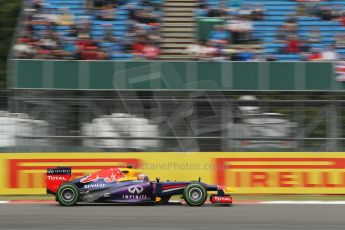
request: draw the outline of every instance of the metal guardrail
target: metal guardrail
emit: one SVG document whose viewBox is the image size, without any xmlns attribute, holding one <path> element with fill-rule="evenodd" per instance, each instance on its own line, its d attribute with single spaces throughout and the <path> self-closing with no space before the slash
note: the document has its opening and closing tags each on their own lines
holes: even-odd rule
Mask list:
<svg viewBox="0 0 345 230">
<path fill-rule="evenodd" d="M 103 149 L 117 151 L 214 151 L 339 151 L 345 148 L 345 126 L 342 121 L 345 117 L 345 93 L 339 93 L 277 93 L 273 94 L 261 92 L 255 94 L 257 100 L 243 100 L 239 98 L 249 92 L 164 91 L 89 91 L 15 90 L 5 91 L 0 99 L 2 109 L 14 114 L 13 117 L 29 116 L 29 123 L 22 119 L 23 124 L 29 124 L 30 120 L 44 122 L 49 129 L 44 133 L 34 128 L 32 134 L 21 132 L 17 125 L 13 124 L 11 140 L 4 136 L 0 137 L 0 151 L 55 151 L 102 151 Z M 119 124 L 120 117 L 113 117 L 113 113 L 135 118 L 146 119 L 148 124 L 157 127 L 157 132 L 154 136 L 149 129 L 140 130 L 137 122 Z M 249 107 L 259 108 L 258 114 L 244 115 L 241 108 Z M 92 126 L 88 134 L 84 131 L 85 124 L 94 125 L 100 121 L 103 128 Z M 288 132 L 283 135 L 269 133 L 276 132 Z M 268 121 L 267 118 L 276 119 L 276 122 Z M 11 143 L 10 146 L 3 143 Z"/>
<path fill-rule="evenodd" d="M 17 135 L 16 137 L 20 138 L 33 139 L 52 139 L 83 140 L 87 139 L 108 140 L 163 140 L 186 139 L 201 139 L 199 140 L 205 139 L 209 139 L 240 140 L 263 141 L 290 141 L 313 140 L 315 141 L 320 140 L 345 140 L 345 138 L 334 138 L 320 137 L 298 138 L 289 138 L 285 137 L 279 138 L 257 137 L 232 137 L 198 136 L 168 136 L 154 137 L 140 136 L 130 137 L 126 136 L 120 137 L 111 137 L 103 136 L 105 137 L 93 136 L 31 136 Z"/>
</svg>

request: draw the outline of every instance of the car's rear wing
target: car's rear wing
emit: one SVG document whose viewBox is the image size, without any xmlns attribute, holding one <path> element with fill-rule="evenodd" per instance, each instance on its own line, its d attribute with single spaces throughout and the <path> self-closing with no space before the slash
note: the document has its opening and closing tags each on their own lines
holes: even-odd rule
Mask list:
<svg viewBox="0 0 345 230">
<path fill-rule="evenodd" d="M 46 180 L 46 185 L 47 193 L 50 194 L 55 194 L 61 184 L 69 181 L 71 177 L 71 168 L 69 167 L 57 167 L 55 168 L 49 168 L 47 169 Z"/>
</svg>

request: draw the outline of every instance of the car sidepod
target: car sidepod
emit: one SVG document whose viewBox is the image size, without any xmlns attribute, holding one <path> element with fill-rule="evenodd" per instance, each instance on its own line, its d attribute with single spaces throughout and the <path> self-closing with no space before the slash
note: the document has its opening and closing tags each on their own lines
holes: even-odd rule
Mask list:
<svg viewBox="0 0 345 230">
<path fill-rule="evenodd" d="M 114 202 L 135 203 L 155 202 L 155 197 L 153 189 L 153 183 L 147 182 L 142 182 L 130 181 L 128 182 L 119 183 L 119 185 L 115 188 L 114 188 L 110 195 L 110 201 Z"/>
<path fill-rule="evenodd" d="M 155 200 L 155 197 L 153 193 L 153 188 L 152 183 L 148 182 L 138 181 L 134 181 L 114 182 L 108 183 L 103 180 L 99 180 L 94 182 L 81 183 L 79 180 L 74 181 L 76 185 L 79 189 L 81 196 L 81 202 L 103 202 L 126 203 L 140 203 L 151 202 Z"/>
</svg>

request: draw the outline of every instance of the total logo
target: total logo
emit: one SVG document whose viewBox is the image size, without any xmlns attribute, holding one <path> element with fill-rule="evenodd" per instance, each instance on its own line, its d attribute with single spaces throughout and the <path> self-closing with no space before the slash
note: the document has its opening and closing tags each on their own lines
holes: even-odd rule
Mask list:
<svg viewBox="0 0 345 230">
<path fill-rule="evenodd" d="M 214 197 L 213 197 L 215 201 L 231 201 L 231 198 L 229 197 L 220 197 L 216 196 Z"/>
<path fill-rule="evenodd" d="M 232 198 L 229 196 L 212 196 L 211 202 L 214 203 L 232 203 Z"/>
<path fill-rule="evenodd" d="M 53 181 L 61 181 L 59 180 L 67 181 L 67 179 L 65 177 L 61 176 L 47 176 L 48 180 Z"/>
<path fill-rule="evenodd" d="M 128 187 L 128 192 L 132 194 L 141 194 L 143 192 L 144 188 L 142 186 L 138 185 L 136 185 Z"/>
</svg>

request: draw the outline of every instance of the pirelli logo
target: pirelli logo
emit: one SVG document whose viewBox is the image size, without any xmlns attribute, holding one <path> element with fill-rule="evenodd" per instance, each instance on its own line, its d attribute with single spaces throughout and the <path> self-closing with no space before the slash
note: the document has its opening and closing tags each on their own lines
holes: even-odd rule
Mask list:
<svg viewBox="0 0 345 230">
<path fill-rule="evenodd" d="M 219 184 L 224 184 L 235 187 L 244 188 L 248 187 L 285 188 L 292 188 L 296 187 L 303 188 L 345 188 L 345 158 L 217 158 L 216 161 L 215 181 Z"/>
<path fill-rule="evenodd" d="M 58 166 L 64 166 L 72 168 L 72 179 L 76 178 L 95 171 L 106 168 L 115 167 L 125 167 L 128 165 L 132 165 L 135 167 L 140 167 L 141 163 L 140 159 L 132 158 L 103 158 L 101 159 L 8 159 L 8 173 L 9 177 L 7 183 L 8 183 L 7 188 L 13 189 L 22 188 L 45 188 L 45 178 L 48 168 L 52 168 Z"/>
<path fill-rule="evenodd" d="M 34 153 L 30 154 L 24 153 L 5 153 L 0 156 L 0 194 L 40 194 L 45 193 L 45 179 L 48 168 L 53 169 L 58 166 L 63 170 L 72 167 L 72 179 L 106 168 L 115 167 L 124 167 L 131 165 L 153 178 L 157 177 L 174 180 L 191 180 L 200 175 L 204 183 L 224 185 L 235 189 L 235 193 L 270 194 L 345 194 L 345 152 L 326 152 L 322 153 L 302 152 L 284 152 L 280 153 L 270 152 L 262 152 L 242 153 L 238 152 L 204 153 L 197 152 L 188 154 L 163 152 L 103 153 Z M 174 167 L 165 167 L 172 163 Z"/>
</svg>

